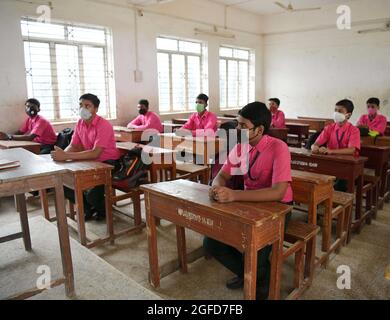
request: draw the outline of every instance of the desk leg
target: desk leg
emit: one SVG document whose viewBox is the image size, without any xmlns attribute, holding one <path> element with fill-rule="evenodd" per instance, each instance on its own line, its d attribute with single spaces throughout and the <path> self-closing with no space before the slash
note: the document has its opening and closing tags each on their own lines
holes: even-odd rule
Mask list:
<svg viewBox="0 0 390 320">
<path fill-rule="evenodd" d="M 112 192 L 112 188 L 111 183 L 112 185 L 111 177 L 109 176 L 105 184 L 105 202 L 106 214 L 107 234 L 109 235 L 110 239 L 110 243 L 113 245 L 115 242 L 114 230 L 113 221 L 113 216 L 111 198 Z"/>
<path fill-rule="evenodd" d="M 70 245 L 69 234 L 65 209 L 65 204 L 62 177 L 58 177 L 56 180 L 55 191 L 56 203 L 56 212 L 57 224 L 59 239 L 62 260 L 63 272 L 65 279 L 65 288 L 67 297 L 73 297 L 75 294 L 74 281 L 74 277 L 72 261 Z"/>
<path fill-rule="evenodd" d="M 249 228 L 247 234 L 247 245 L 246 249 L 244 253 L 245 260 L 244 269 L 244 300 L 256 300 L 257 273 L 257 251 L 255 246 L 253 242 L 254 242 L 253 229 Z"/>
<path fill-rule="evenodd" d="M 157 236 L 156 219 L 152 214 L 150 206 L 149 194 L 145 193 L 146 214 L 147 230 L 148 244 L 149 254 L 150 276 L 150 283 L 154 288 L 158 288 L 160 285 L 160 276 L 158 258 Z"/>
<path fill-rule="evenodd" d="M 362 202 L 363 194 L 362 196 L 363 182 L 363 175 L 361 175 L 357 180 L 356 200 L 356 219 L 358 224 L 356 229 L 358 234 L 360 234 L 362 221 L 361 222 L 362 212 Z"/>
<path fill-rule="evenodd" d="M 28 218 L 25 195 L 23 194 L 19 194 L 14 198 L 16 198 L 17 208 L 18 206 L 21 225 L 22 232 L 23 234 L 23 239 L 26 252 L 27 251 L 31 251 L 32 249 L 30 233 L 28 219 Z"/>
<path fill-rule="evenodd" d="M 46 220 L 50 221 L 50 215 L 49 210 L 48 199 L 46 190 L 40 190 L 41 207 L 43 208 L 44 214 Z"/>
<path fill-rule="evenodd" d="M 324 202 L 325 206 L 324 223 L 323 229 L 322 244 L 322 251 L 326 253 L 328 253 L 330 249 L 331 245 L 332 225 L 332 199 L 330 198 Z M 329 259 L 328 255 L 324 262 L 323 261 L 323 266 L 326 268 L 328 264 Z"/>
<path fill-rule="evenodd" d="M 87 244 L 86 233 L 85 223 L 84 210 L 84 205 L 83 190 L 80 190 L 77 183 L 75 183 L 75 189 L 74 187 L 75 193 L 75 201 L 77 205 L 77 216 L 78 230 L 80 243 L 84 246 L 88 245 Z"/>
<path fill-rule="evenodd" d="M 283 261 L 283 253 L 284 231 L 285 218 L 284 216 L 280 218 L 279 227 L 279 240 L 273 243 L 272 246 L 271 268 L 270 289 L 269 296 L 269 300 L 280 300 L 281 281 Z"/>
<path fill-rule="evenodd" d="M 185 228 L 184 227 L 176 226 L 177 244 L 178 252 L 178 256 L 180 265 L 180 269 L 182 273 L 188 273 L 187 261 L 186 244 Z"/>
</svg>

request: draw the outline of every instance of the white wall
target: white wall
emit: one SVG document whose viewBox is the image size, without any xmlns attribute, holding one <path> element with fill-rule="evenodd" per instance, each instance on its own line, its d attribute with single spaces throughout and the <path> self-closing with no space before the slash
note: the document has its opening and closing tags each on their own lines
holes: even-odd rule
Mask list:
<svg viewBox="0 0 390 320">
<path fill-rule="evenodd" d="M 158 98 L 157 65 L 155 39 L 160 34 L 206 41 L 208 46 L 209 70 L 209 90 L 211 110 L 218 112 L 219 96 L 219 76 L 218 49 L 221 44 L 229 44 L 256 50 L 256 97 L 263 98 L 262 69 L 262 38 L 259 34 L 261 21 L 257 16 L 230 8 L 228 16 L 228 26 L 234 25 L 233 31 L 236 35 L 236 39 L 228 40 L 221 38 L 194 35 L 194 27 L 211 28 L 212 23 L 222 27 L 224 23 L 223 7 L 205 0 L 184 0 L 170 3 L 156 7 L 148 8 L 143 17 L 139 19 L 139 67 L 143 74 L 143 83 L 134 82 L 135 58 L 134 12 L 125 6 L 126 0 L 96 0 L 107 3 L 97 3 L 85 0 L 53 0 L 53 6 L 52 19 L 104 26 L 111 28 L 113 35 L 115 83 L 116 87 L 117 113 L 118 120 L 113 123 L 125 124 L 136 115 L 136 104 L 139 98 L 148 98 L 151 103 L 151 108 L 157 112 Z M 4 116 L 0 118 L 0 131 L 14 131 L 23 120 L 24 102 L 27 96 L 25 76 L 23 50 L 20 26 L 20 18 L 26 15 L 37 16 L 36 11 L 38 4 L 31 4 L 17 0 L 0 0 L 0 40 L 4 47 L 0 51 L 0 111 Z M 164 118 L 171 119 L 172 115 Z M 116 5 L 106 4 L 110 2 Z"/>
<path fill-rule="evenodd" d="M 368 97 L 377 96 L 383 101 L 382 112 L 390 118 L 390 36 L 390 32 L 361 35 L 357 34 L 357 30 L 383 26 L 383 21 L 390 21 L 390 1 L 384 0 L 365 0 L 346 3 L 351 6 L 353 27 L 351 31 L 339 31 L 336 27 L 336 6 L 330 6 L 321 12 L 287 15 L 264 18 L 264 62 L 265 93 L 266 97 L 277 96 L 282 100 L 282 107 L 288 117 L 295 117 L 301 115 L 311 116 L 332 117 L 334 105 L 340 99 L 349 98 L 354 101 L 356 110 L 352 120 L 356 121 L 358 115 L 366 111 L 365 103 Z"/>
</svg>

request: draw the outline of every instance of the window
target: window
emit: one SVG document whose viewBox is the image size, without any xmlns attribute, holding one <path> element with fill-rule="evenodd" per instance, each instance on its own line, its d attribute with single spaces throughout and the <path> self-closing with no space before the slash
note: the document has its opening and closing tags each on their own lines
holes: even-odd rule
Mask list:
<svg viewBox="0 0 390 320">
<path fill-rule="evenodd" d="M 157 40 L 157 47 L 159 95 L 159 109 L 161 113 L 167 113 L 191 111 L 195 111 L 195 101 L 198 94 L 205 91 L 207 86 L 207 75 L 204 67 L 205 53 L 205 45 L 201 43 L 197 42 L 158 37 Z"/>
<path fill-rule="evenodd" d="M 108 118 L 115 118 L 116 114 L 115 105 L 115 93 L 112 63 L 111 34 L 106 28 L 79 26 L 62 23 L 42 23 L 26 18 L 22 18 L 21 25 L 24 47 L 28 96 L 38 99 L 41 103 L 41 115 L 53 121 L 71 121 L 78 118 L 79 98 L 84 93 L 92 93 L 98 96 L 101 102 L 99 109 L 99 115 Z"/>
<path fill-rule="evenodd" d="M 234 109 L 241 108 L 251 101 L 254 101 L 254 55 L 249 50 L 227 47 L 220 47 L 220 109 Z"/>
</svg>

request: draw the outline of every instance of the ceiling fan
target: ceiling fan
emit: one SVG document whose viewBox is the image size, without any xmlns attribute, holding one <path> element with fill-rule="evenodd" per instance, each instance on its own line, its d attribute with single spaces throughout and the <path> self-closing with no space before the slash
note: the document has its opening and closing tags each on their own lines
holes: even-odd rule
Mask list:
<svg viewBox="0 0 390 320">
<path fill-rule="evenodd" d="M 309 11 L 321 10 L 321 7 L 311 7 L 305 8 L 295 9 L 291 3 L 291 1 L 288 6 L 287 6 L 282 3 L 277 1 L 273 3 L 286 11 L 290 13 L 294 12 L 298 12 Z"/>
</svg>

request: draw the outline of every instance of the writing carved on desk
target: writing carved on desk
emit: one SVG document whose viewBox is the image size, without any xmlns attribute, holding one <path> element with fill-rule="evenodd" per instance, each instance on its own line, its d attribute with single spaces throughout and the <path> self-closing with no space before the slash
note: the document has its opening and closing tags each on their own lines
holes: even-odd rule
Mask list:
<svg viewBox="0 0 390 320">
<path fill-rule="evenodd" d="M 200 216 L 193 213 L 180 208 L 178 208 L 177 212 L 179 216 L 181 216 L 190 221 L 195 221 L 203 224 L 209 227 L 213 227 L 214 225 L 214 221 L 211 219 Z"/>
<path fill-rule="evenodd" d="M 318 168 L 318 163 L 314 163 L 310 162 L 309 163 L 305 161 L 296 160 L 292 160 L 294 161 L 291 161 L 292 166 L 293 165 L 309 167 L 314 168 Z"/>
</svg>

